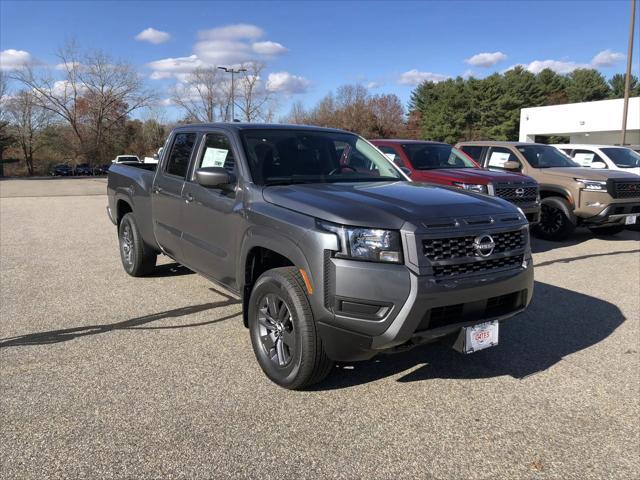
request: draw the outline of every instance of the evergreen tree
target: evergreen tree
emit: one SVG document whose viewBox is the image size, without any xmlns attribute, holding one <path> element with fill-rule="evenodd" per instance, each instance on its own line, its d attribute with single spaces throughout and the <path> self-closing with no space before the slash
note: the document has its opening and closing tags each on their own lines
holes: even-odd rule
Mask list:
<svg viewBox="0 0 640 480">
<path fill-rule="evenodd" d="M 609 81 L 609 83 L 611 90 L 610 98 L 614 99 L 617 98 L 624 98 L 625 74 L 615 74 Z M 640 96 L 640 86 L 638 83 L 638 78 L 632 74 L 630 80 L 630 97 Z"/>
<path fill-rule="evenodd" d="M 610 95 L 610 89 L 609 85 L 601 73 L 593 69 L 576 69 L 568 77 L 567 93 L 569 102 L 572 103 L 593 101 L 607 99 Z"/>
</svg>

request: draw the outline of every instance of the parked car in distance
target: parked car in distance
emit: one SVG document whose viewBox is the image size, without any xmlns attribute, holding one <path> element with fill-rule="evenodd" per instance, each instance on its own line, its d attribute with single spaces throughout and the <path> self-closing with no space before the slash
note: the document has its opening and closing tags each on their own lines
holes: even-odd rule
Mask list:
<svg viewBox="0 0 640 480">
<path fill-rule="evenodd" d="M 538 181 L 540 186 L 541 204 L 541 218 L 533 231 L 540 237 L 551 240 L 561 240 L 567 238 L 578 225 L 584 225 L 598 235 L 612 235 L 620 232 L 628 225 L 636 224 L 640 215 L 640 177 L 629 172 L 604 170 L 581 167 L 565 154 L 553 146 L 533 143 L 486 141 L 459 142 L 456 146 L 487 168 L 525 173 Z"/>
<path fill-rule="evenodd" d="M 135 155 L 119 155 L 111 162 L 114 163 L 130 163 L 134 162 L 137 163 L 141 163 L 139 157 Z"/>
<path fill-rule="evenodd" d="M 428 141 L 377 139 L 370 141 L 400 167 L 408 170 L 412 180 L 419 182 L 428 182 L 451 186 L 499 197 L 509 201 L 521 209 L 530 223 L 534 224 L 538 222 L 540 213 L 539 190 L 537 182 L 533 179 L 522 174 L 484 169 L 462 152 L 446 143 Z"/>
<path fill-rule="evenodd" d="M 112 164 L 105 164 L 103 165 L 99 165 L 95 167 L 94 166 L 93 173 L 95 175 L 106 175 L 111 165 Z"/>
<path fill-rule="evenodd" d="M 393 351 L 447 337 L 457 350 L 468 353 L 497 343 L 499 323 L 525 310 L 533 294 L 533 273 L 527 220 L 512 203 L 466 190 L 410 182 L 407 176 L 367 141 L 354 134 L 340 130 L 298 126 L 230 123 L 187 125 L 173 130 L 158 164 L 114 164 L 108 174 L 108 215 L 117 227 L 122 264 L 128 275 L 139 276 L 152 272 L 160 252 L 239 295 L 255 355 L 266 376 L 285 388 L 297 389 L 319 382 L 331 371 L 333 361 L 365 360 L 385 351 Z"/>
<path fill-rule="evenodd" d="M 72 167 L 70 165 L 66 164 L 58 164 L 53 167 L 50 171 L 50 175 L 53 176 L 72 176 L 74 175 L 74 171 Z"/>
<path fill-rule="evenodd" d="M 554 146 L 572 158 L 581 166 L 600 169 L 620 170 L 640 175 L 640 154 L 630 148 L 618 146 L 580 144 L 557 144 L 552 146 Z"/>
<path fill-rule="evenodd" d="M 93 169 L 88 163 L 83 163 L 76 165 L 76 166 L 74 170 L 74 175 L 79 176 L 90 176 L 94 174 Z"/>
</svg>

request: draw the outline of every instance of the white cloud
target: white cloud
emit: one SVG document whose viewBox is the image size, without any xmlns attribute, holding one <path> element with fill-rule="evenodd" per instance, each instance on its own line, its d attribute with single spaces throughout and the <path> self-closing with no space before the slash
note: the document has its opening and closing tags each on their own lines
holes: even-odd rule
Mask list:
<svg viewBox="0 0 640 480">
<path fill-rule="evenodd" d="M 376 89 L 381 87 L 381 84 L 377 82 L 373 81 L 370 81 L 364 86 L 368 89 Z"/>
<path fill-rule="evenodd" d="M 545 69 L 549 69 L 560 74 L 567 74 L 577 69 L 584 68 L 591 68 L 591 64 L 582 64 L 571 61 L 549 60 L 535 60 L 528 64 L 523 64 L 522 67 L 531 72 L 536 74 Z"/>
<path fill-rule="evenodd" d="M 187 57 L 168 58 L 151 62 L 146 65 L 153 70 L 150 78 L 155 80 L 160 79 L 164 79 L 181 74 L 192 72 L 194 69 L 207 66 L 195 55 Z"/>
<path fill-rule="evenodd" d="M 266 87 L 267 90 L 273 92 L 281 92 L 287 94 L 297 94 L 306 92 L 310 84 L 309 80 L 303 77 L 290 74 L 290 72 L 282 71 L 278 72 L 270 73 L 267 80 Z"/>
<path fill-rule="evenodd" d="M 225 40 L 248 39 L 256 39 L 262 36 L 264 32 L 261 28 L 250 24 L 235 24 L 226 26 L 219 27 L 208 30 L 200 31 L 198 35 L 201 40 Z"/>
<path fill-rule="evenodd" d="M 591 61 L 591 64 L 595 67 L 608 67 L 612 66 L 621 60 L 625 58 L 624 54 L 618 52 L 614 52 L 608 49 L 602 51 L 595 55 Z"/>
<path fill-rule="evenodd" d="M 134 39 L 141 41 L 145 41 L 154 44 L 160 44 L 166 42 L 171 39 L 171 35 L 169 33 L 162 31 L 150 27 L 140 32 Z"/>
<path fill-rule="evenodd" d="M 19 69 L 34 63 L 33 59 L 30 53 L 23 50 L 8 49 L 6 50 L 0 51 L 0 70 L 6 71 Z"/>
<path fill-rule="evenodd" d="M 64 63 L 60 63 L 56 65 L 55 64 L 55 69 L 58 70 L 64 71 L 71 70 L 75 68 L 79 67 L 82 65 L 78 62 L 68 62 Z"/>
<path fill-rule="evenodd" d="M 194 46 L 194 54 L 205 63 L 213 66 L 222 65 L 231 65 L 249 61 L 252 57 L 251 50 L 249 44 L 240 41 L 228 40 L 208 40 L 197 42 Z"/>
<path fill-rule="evenodd" d="M 253 51 L 259 54 L 264 55 L 276 55 L 284 53 L 289 50 L 281 44 L 277 42 L 267 41 L 253 43 L 252 47 Z"/>
<path fill-rule="evenodd" d="M 478 67 L 483 67 L 487 68 L 495 65 L 500 62 L 504 61 L 507 57 L 507 55 L 499 51 L 491 53 L 485 52 L 476 54 L 469 58 L 465 59 L 465 62 L 471 65 Z"/>
<path fill-rule="evenodd" d="M 401 74 L 398 83 L 404 85 L 409 85 L 416 86 L 426 81 L 430 81 L 436 83 L 445 80 L 449 78 L 449 76 L 435 73 L 419 71 L 417 69 L 413 69 L 408 71 Z"/>
</svg>

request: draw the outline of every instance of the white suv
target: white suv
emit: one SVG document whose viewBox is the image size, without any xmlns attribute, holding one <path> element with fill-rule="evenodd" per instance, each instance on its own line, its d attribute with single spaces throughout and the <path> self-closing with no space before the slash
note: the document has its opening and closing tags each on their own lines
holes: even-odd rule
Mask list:
<svg viewBox="0 0 640 480">
<path fill-rule="evenodd" d="M 569 156 L 582 167 L 617 170 L 634 173 L 640 175 L 640 154 L 627 147 L 604 145 L 572 144 L 557 144 L 552 146 L 554 146 Z"/>
</svg>

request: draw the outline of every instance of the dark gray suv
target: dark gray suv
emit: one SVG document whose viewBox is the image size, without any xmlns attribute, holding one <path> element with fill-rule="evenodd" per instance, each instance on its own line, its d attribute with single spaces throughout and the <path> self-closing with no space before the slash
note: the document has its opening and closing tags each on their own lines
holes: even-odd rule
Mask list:
<svg viewBox="0 0 640 480">
<path fill-rule="evenodd" d="M 529 304 L 533 291 L 533 275 L 527 219 L 519 209 L 505 200 L 452 188 L 412 182 L 374 146 L 357 135 L 338 130 L 296 126 L 243 124 L 207 124 L 178 127 L 169 136 L 158 165 L 113 165 L 108 172 L 109 216 L 117 227 L 123 268 L 134 277 L 152 272 L 160 252 L 237 294 L 243 301 L 244 317 L 258 362 L 268 377 L 285 388 L 302 388 L 324 379 L 335 361 L 364 360 L 382 352 L 446 338 L 460 351 L 471 352 L 498 343 L 498 323 L 520 312 Z"/>
</svg>

